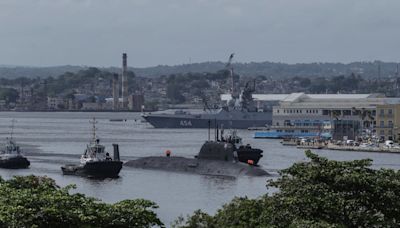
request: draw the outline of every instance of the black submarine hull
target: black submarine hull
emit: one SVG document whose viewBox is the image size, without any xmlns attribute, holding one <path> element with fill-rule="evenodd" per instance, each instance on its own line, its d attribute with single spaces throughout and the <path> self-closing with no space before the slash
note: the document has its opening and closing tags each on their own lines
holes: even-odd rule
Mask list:
<svg viewBox="0 0 400 228">
<path fill-rule="evenodd" d="M 256 166 L 248 165 L 240 162 L 226 161 L 215 160 L 205 159 L 199 159 L 179 157 L 164 157 L 154 156 L 152 157 L 145 157 L 134 160 L 131 160 L 123 164 L 129 167 L 147 169 L 167 171 L 191 173 L 195 174 L 217 176 L 233 177 L 244 176 L 264 176 L 269 174 L 260 167 Z"/>
<path fill-rule="evenodd" d="M 115 178 L 119 176 L 119 173 L 122 168 L 122 164 L 124 164 L 120 161 L 99 161 L 97 162 L 89 162 L 83 165 L 66 165 L 61 167 L 62 171 L 64 175 L 72 175 L 88 177 L 97 178 Z"/>
<path fill-rule="evenodd" d="M 0 168 L 15 169 L 21 169 L 28 168 L 30 165 L 30 163 L 28 159 L 24 157 L 20 156 L 22 157 L 15 157 L 0 159 Z"/>
</svg>

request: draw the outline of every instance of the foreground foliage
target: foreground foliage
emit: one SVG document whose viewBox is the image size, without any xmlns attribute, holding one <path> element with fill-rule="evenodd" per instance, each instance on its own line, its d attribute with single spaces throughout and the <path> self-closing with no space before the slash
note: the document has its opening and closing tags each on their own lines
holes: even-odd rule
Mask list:
<svg viewBox="0 0 400 228">
<path fill-rule="evenodd" d="M 143 227 L 162 226 L 161 222 L 153 211 L 158 206 L 152 202 L 145 200 L 126 200 L 113 204 L 107 204 L 81 194 L 71 194 L 69 192 L 73 186 L 68 186 L 64 188 L 58 187 L 52 179 L 45 177 L 28 176 L 24 177 L 19 176 L 6 181 L 0 178 L 0 227 Z"/>
<path fill-rule="evenodd" d="M 281 172 L 281 177 L 276 180 L 270 180 L 266 186 L 278 188 L 280 191 L 271 196 L 267 195 L 257 199 L 237 198 L 225 205 L 214 216 L 198 211 L 186 219 L 179 218 L 174 226 L 183 227 L 307 227 L 400 227 L 400 172 L 387 169 L 374 170 L 370 168 L 372 161 L 367 159 L 352 161 L 335 161 L 327 159 L 306 151 L 309 162 L 297 163 L 291 167 Z"/>
</svg>

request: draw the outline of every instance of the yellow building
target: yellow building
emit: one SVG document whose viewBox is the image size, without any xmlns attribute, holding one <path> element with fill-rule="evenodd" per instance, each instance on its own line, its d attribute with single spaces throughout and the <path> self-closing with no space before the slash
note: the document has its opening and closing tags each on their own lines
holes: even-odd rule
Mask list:
<svg viewBox="0 0 400 228">
<path fill-rule="evenodd" d="M 377 105 L 376 110 L 376 128 L 375 126 L 377 136 L 381 139 L 388 140 L 400 141 L 400 104 L 386 104 L 382 105 Z"/>
</svg>

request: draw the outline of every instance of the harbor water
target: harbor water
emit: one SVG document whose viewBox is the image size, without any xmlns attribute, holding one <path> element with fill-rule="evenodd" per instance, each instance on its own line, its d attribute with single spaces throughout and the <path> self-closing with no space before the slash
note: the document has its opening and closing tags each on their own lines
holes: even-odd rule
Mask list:
<svg viewBox="0 0 400 228">
<path fill-rule="evenodd" d="M 236 196 L 246 196 L 254 198 L 274 190 L 266 188 L 267 179 L 279 177 L 278 171 L 288 167 L 297 162 L 305 160 L 304 150 L 289 146 L 282 146 L 279 140 L 269 139 L 253 139 L 254 131 L 241 130 L 238 132 L 245 143 L 249 143 L 254 147 L 264 150 L 264 155 L 258 163 L 272 175 L 267 177 L 248 177 L 230 178 L 138 169 L 127 167 L 122 168 L 119 179 L 96 180 L 73 176 L 63 176 L 61 170 L 61 165 L 71 163 L 77 163 L 91 137 L 91 126 L 89 120 L 94 117 L 98 120 L 97 131 L 98 136 L 108 151 L 112 152 L 112 143 L 119 143 L 121 157 L 124 161 L 146 156 L 163 156 L 166 150 L 172 151 L 172 156 L 181 156 L 191 158 L 198 153 L 201 146 L 208 137 L 208 131 L 204 129 L 155 129 L 148 124 L 142 122 L 139 113 L 69 112 L 0 112 L 0 140 L 3 144 L 10 133 L 11 120 L 15 118 L 14 136 L 31 162 L 30 168 L 22 170 L 12 170 L 0 169 L 0 176 L 7 179 L 15 175 L 45 175 L 55 179 L 58 184 L 62 186 L 74 183 L 77 187 L 75 191 L 83 193 L 111 203 L 126 199 L 144 198 L 153 201 L 161 207 L 155 211 L 168 227 L 179 215 L 187 216 L 197 209 L 212 213 Z M 400 154 L 319 150 L 313 151 L 331 159 L 346 160 L 369 158 L 373 159 L 373 168 L 400 168 Z M 121 119 L 124 121 L 110 121 L 110 119 Z"/>
</svg>

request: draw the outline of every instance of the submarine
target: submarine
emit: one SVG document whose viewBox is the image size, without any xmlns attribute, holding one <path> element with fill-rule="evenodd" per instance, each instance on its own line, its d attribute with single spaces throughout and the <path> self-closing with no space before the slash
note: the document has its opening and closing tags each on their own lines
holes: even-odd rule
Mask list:
<svg viewBox="0 0 400 228">
<path fill-rule="evenodd" d="M 155 156 L 145 157 L 125 162 L 124 165 L 129 167 L 147 169 L 190 173 L 204 175 L 232 177 L 245 176 L 264 176 L 269 174 L 257 164 L 262 155 L 263 150 L 253 148 L 249 145 L 243 146 L 238 146 L 237 143 L 241 143 L 241 138 L 238 137 L 235 130 L 229 137 L 223 137 L 223 133 L 218 134 L 219 130 L 217 129 L 215 133 L 215 140 L 211 142 L 210 138 L 203 144 L 198 154 L 193 158 L 188 158 L 176 156 L 171 156 L 170 150 L 166 152 L 166 156 Z"/>
<path fill-rule="evenodd" d="M 118 144 L 113 144 L 114 152 L 113 158 L 110 157 L 109 153 L 105 151 L 105 146 L 101 144 L 99 140 L 96 135 L 95 119 L 93 119 L 93 137 L 80 159 L 80 164 L 67 164 L 61 167 L 61 169 L 64 175 L 72 175 L 88 177 L 95 178 L 117 178 L 122 167 L 122 162 L 119 157 L 119 148 Z"/>
</svg>

